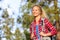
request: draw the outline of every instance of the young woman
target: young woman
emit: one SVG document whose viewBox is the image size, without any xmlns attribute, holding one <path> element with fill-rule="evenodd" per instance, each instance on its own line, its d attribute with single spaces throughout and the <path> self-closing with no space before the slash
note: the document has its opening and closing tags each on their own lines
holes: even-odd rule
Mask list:
<svg viewBox="0 0 60 40">
<path fill-rule="evenodd" d="M 52 36 L 57 34 L 57 32 L 53 25 L 50 23 L 47 17 L 45 12 L 44 11 L 41 7 L 42 6 L 36 5 L 35 4 L 32 8 L 32 13 L 34 17 L 34 19 L 30 26 L 30 29 L 31 39 L 36 40 L 42 40 L 43 37 Z M 41 29 L 43 29 L 42 24 L 43 26 L 42 22 L 43 24 L 42 19 L 43 17 L 44 19 L 44 23 L 45 23 L 44 27 L 44 31 Z"/>
</svg>

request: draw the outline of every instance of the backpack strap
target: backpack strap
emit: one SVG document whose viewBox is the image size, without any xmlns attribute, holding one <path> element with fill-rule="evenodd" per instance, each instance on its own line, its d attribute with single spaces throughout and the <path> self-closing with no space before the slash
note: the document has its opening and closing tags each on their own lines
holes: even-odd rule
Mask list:
<svg viewBox="0 0 60 40">
<path fill-rule="evenodd" d="M 42 22 L 42 31 L 45 31 L 45 23 L 44 22 L 45 18 L 41 18 Z"/>
</svg>

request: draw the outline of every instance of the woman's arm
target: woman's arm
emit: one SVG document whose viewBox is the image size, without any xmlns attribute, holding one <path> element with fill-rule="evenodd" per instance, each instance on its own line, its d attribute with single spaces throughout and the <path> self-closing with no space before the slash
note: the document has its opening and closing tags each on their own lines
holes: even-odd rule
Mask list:
<svg viewBox="0 0 60 40">
<path fill-rule="evenodd" d="M 48 20 L 49 19 L 46 19 L 44 20 L 46 25 L 48 28 L 49 30 L 50 28 L 50 32 L 47 33 L 41 32 L 40 33 L 41 36 L 51 36 L 57 34 L 57 30 L 56 29 Z"/>
<path fill-rule="evenodd" d="M 43 36 L 51 36 L 52 35 L 51 32 L 50 32 L 46 34 L 44 32 L 40 32 L 40 35 Z"/>
<path fill-rule="evenodd" d="M 46 36 L 50 36 L 55 35 L 57 34 L 57 30 L 56 29 L 48 20 L 49 19 L 46 19 L 44 20 L 47 26 L 50 30 L 50 32 L 46 34 Z"/>
<path fill-rule="evenodd" d="M 30 24 L 30 37 L 32 40 L 32 36 L 31 38 L 32 35 L 31 36 L 32 33 L 32 28 Z"/>
<path fill-rule="evenodd" d="M 34 33 L 32 33 L 32 26 L 30 24 L 30 38 L 32 39 L 34 37 Z"/>
</svg>

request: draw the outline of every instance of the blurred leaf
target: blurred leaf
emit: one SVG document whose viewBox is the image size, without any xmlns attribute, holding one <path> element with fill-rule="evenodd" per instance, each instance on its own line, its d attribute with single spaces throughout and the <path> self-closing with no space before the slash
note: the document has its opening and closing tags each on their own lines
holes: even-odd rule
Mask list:
<svg viewBox="0 0 60 40">
<path fill-rule="evenodd" d="M 21 36 L 22 36 L 20 31 L 18 27 L 15 31 L 14 37 L 15 35 L 15 40 L 21 40 Z"/>
<path fill-rule="evenodd" d="M 18 16 L 17 21 L 17 23 L 21 23 L 21 17 Z"/>
<path fill-rule="evenodd" d="M 9 40 L 11 39 L 12 34 L 10 30 L 12 30 L 7 26 L 9 25 L 4 25 L 3 28 L 6 39 Z"/>
<path fill-rule="evenodd" d="M 26 31 L 28 30 L 24 30 L 24 32 L 26 36 L 27 39 L 25 40 L 30 40 L 30 33 Z"/>
<path fill-rule="evenodd" d="M 7 9 L 6 8 L 3 12 L 5 13 L 2 14 L 2 18 L 8 18 L 9 16 Z"/>
<path fill-rule="evenodd" d="M 26 13 L 23 15 L 23 27 L 25 28 L 29 28 L 29 26 L 33 19 L 33 16 L 30 15 Z"/>
</svg>

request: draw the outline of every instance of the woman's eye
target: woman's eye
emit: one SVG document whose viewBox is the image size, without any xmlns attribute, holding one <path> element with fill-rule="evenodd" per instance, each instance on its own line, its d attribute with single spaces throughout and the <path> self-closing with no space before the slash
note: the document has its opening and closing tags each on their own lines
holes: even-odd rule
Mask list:
<svg viewBox="0 0 60 40">
<path fill-rule="evenodd" d="M 33 9 L 32 11 L 34 11 Z"/>
<path fill-rule="evenodd" d="M 36 9 L 36 11 L 37 11 L 37 10 Z"/>
<path fill-rule="evenodd" d="M 31 10 L 34 11 L 39 11 L 37 10 Z"/>
</svg>

